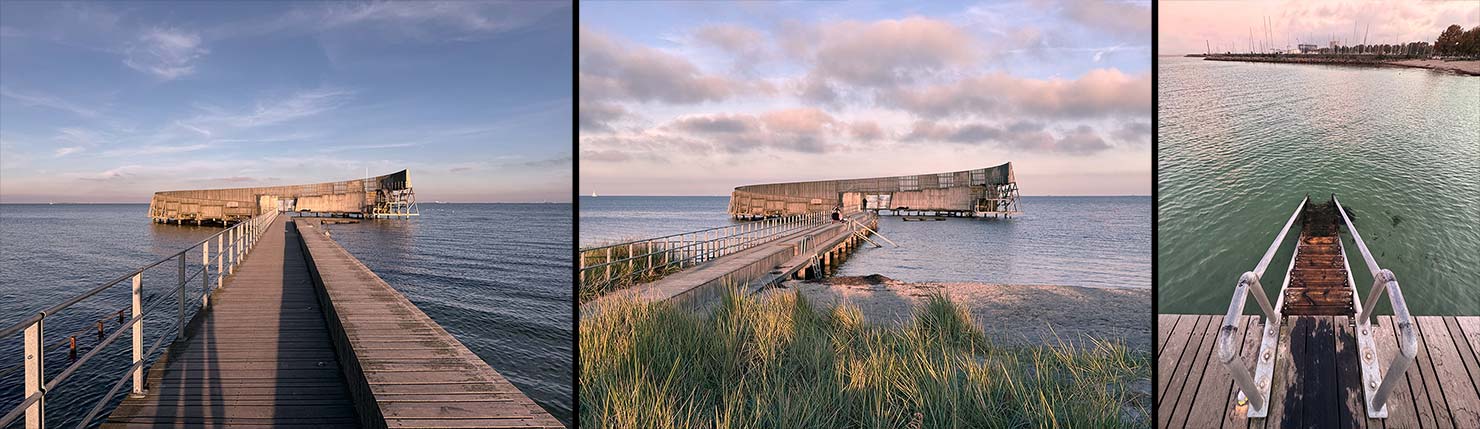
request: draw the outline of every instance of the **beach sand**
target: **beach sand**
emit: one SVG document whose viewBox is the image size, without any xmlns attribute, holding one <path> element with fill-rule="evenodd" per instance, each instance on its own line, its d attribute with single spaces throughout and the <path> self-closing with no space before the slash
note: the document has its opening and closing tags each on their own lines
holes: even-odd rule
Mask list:
<svg viewBox="0 0 1480 429">
<path fill-rule="evenodd" d="M 858 306 L 868 322 L 896 324 L 909 320 L 913 308 L 932 293 L 941 292 L 967 309 L 995 343 L 1006 345 L 1057 344 L 1059 339 L 1076 346 L 1086 346 L 1088 338 L 1123 341 L 1129 350 L 1149 353 L 1151 346 L 1151 289 L 1119 289 L 1040 285 L 1009 285 L 965 282 L 955 283 L 906 283 L 875 275 L 856 277 L 834 277 L 818 281 L 787 281 L 778 290 L 796 289 L 815 305 L 825 308 L 844 302 Z"/>
<path fill-rule="evenodd" d="M 1415 59 L 1411 60 L 1390 61 L 1387 63 L 1401 66 L 1445 70 L 1475 76 L 1480 76 L 1480 60 L 1470 61 L 1453 61 L 1431 60 L 1422 60 Z"/>
</svg>

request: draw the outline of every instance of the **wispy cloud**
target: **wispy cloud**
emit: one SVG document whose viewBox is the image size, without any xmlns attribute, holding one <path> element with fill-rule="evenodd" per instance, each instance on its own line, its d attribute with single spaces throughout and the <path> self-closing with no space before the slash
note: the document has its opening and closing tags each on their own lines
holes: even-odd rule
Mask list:
<svg viewBox="0 0 1480 429">
<path fill-rule="evenodd" d="M 125 65 L 136 70 L 148 73 L 165 80 L 172 80 L 195 73 L 194 61 L 210 52 L 203 47 L 200 36 L 195 33 L 177 29 L 155 27 L 147 29 L 140 35 L 137 41 L 126 49 Z"/>
<path fill-rule="evenodd" d="M 355 92 L 349 90 L 332 88 L 321 88 L 297 92 L 285 98 L 259 101 L 254 108 L 245 112 L 233 113 L 214 106 L 198 105 L 198 109 L 205 110 L 206 114 L 181 122 L 182 126 L 200 130 L 209 130 L 213 126 L 223 125 L 238 128 L 251 128 L 275 124 L 316 115 L 341 107 L 350 100 Z"/>
<path fill-rule="evenodd" d="M 63 157 L 75 153 L 80 152 L 85 149 L 81 147 L 74 146 L 70 147 L 65 147 L 57 149 L 55 153 L 57 157 Z"/>
<path fill-rule="evenodd" d="M 58 97 L 46 94 L 38 93 L 31 93 L 16 91 L 5 86 L 0 86 L 0 97 L 9 98 L 30 106 L 42 107 L 66 111 L 85 117 L 94 117 L 98 116 L 98 112 L 94 109 L 83 107 Z"/>
</svg>

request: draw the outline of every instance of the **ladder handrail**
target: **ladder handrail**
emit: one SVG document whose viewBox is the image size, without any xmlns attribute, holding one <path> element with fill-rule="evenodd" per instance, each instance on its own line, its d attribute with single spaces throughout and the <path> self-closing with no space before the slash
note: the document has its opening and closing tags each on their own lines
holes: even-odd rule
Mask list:
<svg viewBox="0 0 1480 429">
<path fill-rule="evenodd" d="M 1266 397 L 1262 392 L 1267 386 L 1257 386 L 1247 368 L 1236 360 L 1242 345 L 1239 333 L 1239 319 L 1243 314 L 1247 296 L 1251 294 L 1256 298 L 1265 316 L 1263 325 L 1267 327 L 1272 323 L 1278 323 L 1282 316 L 1270 303 L 1269 299 L 1260 282 L 1270 262 L 1309 200 L 1307 195 L 1297 207 L 1254 269 L 1243 273 L 1236 284 L 1233 296 L 1217 337 L 1218 359 L 1229 370 L 1242 392 L 1255 393 L 1246 395 L 1253 405 L 1253 410 L 1267 410 Z"/>
<path fill-rule="evenodd" d="M 1363 326 L 1368 326 L 1377 302 L 1385 291 L 1393 307 L 1398 333 L 1399 354 L 1395 355 L 1373 399 L 1376 408 L 1381 409 L 1392 390 L 1417 355 L 1417 334 L 1398 282 L 1391 271 L 1380 267 L 1372 256 L 1357 230 L 1337 198 L 1333 194 L 1332 198 L 1347 228 L 1351 233 L 1356 244 L 1374 279 L 1373 283 L 1356 323 Z"/>
</svg>

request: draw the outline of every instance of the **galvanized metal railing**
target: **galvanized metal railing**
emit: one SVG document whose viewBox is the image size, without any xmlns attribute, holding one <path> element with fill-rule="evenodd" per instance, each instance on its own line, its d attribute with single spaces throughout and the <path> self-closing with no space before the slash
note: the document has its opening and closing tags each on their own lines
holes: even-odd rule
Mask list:
<svg viewBox="0 0 1480 429">
<path fill-rule="evenodd" d="M 0 331 L 0 339 L 24 331 L 23 361 L 25 374 L 23 400 L 0 419 L 0 427 L 5 427 L 24 415 L 26 428 L 43 428 L 45 424 L 45 405 L 48 392 L 53 391 L 104 348 L 130 332 L 132 341 L 132 365 L 126 368 L 123 375 L 80 422 L 79 426 L 86 427 L 126 381 L 133 380 L 131 395 L 143 395 L 146 389 L 144 377 L 145 358 L 155 354 L 168 336 L 162 334 L 147 351 L 143 346 L 145 317 L 156 312 L 169 296 L 176 295 L 178 308 L 173 339 L 183 338 L 184 332 L 188 284 L 197 276 L 201 277 L 200 309 L 206 308 L 212 288 L 210 266 L 214 260 L 216 289 L 224 285 L 224 277 L 230 274 L 278 215 L 275 210 L 230 227 L 170 256 L 160 259 L 42 311 Z M 51 316 L 132 278 L 130 316 L 113 333 L 50 380 L 46 380 L 44 363 L 45 357 L 44 322 Z M 178 260 L 177 273 L 178 281 L 172 289 L 160 294 L 146 306 L 143 300 L 143 273 L 172 260 Z M 202 266 L 187 277 L 186 263 L 199 246 Z M 211 252 L 213 240 L 215 244 L 214 259 Z"/>
<path fill-rule="evenodd" d="M 813 213 L 809 214 L 768 219 L 665 236 L 581 249 L 579 264 L 580 291 L 608 290 L 610 286 L 661 275 L 748 249 L 804 229 L 829 223 L 831 213 Z"/>
<path fill-rule="evenodd" d="M 1277 306 L 1272 305 L 1260 282 L 1270 262 L 1292 226 L 1309 200 L 1307 196 L 1296 209 L 1254 269 L 1241 275 L 1236 286 L 1230 305 L 1217 337 L 1218 359 L 1232 375 L 1240 389 L 1240 398 L 1247 398 L 1251 405 L 1248 411 L 1248 417 L 1267 417 L 1268 405 L 1275 353 L 1282 316 Z M 1261 347 L 1257 357 L 1255 375 L 1251 376 L 1248 368 L 1236 359 L 1242 346 L 1239 333 L 1239 320 L 1243 313 L 1247 297 L 1250 293 L 1254 296 L 1264 314 Z"/>
<path fill-rule="evenodd" d="M 1356 319 L 1360 358 L 1363 368 L 1364 390 L 1369 418 L 1387 418 L 1386 402 L 1394 388 L 1403 378 L 1403 374 L 1412 363 L 1417 354 L 1417 333 L 1403 297 L 1399 284 L 1391 271 L 1380 267 L 1373 257 L 1339 201 L 1333 194 L 1333 199 L 1342 218 L 1374 279 L 1373 284 L 1365 299 L 1365 304 Z M 1385 291 L 1390 301 L 1398 334 L 1399 353 L 1395 355 L 1386 374 L 1379 376 L 1380 371 L 1377 365 L 1375 345 L 1371 338 L 1371 318 L 1377 302 Z M 1361 300 L 1355 303 L 1361 306 Z"/>
</svg>

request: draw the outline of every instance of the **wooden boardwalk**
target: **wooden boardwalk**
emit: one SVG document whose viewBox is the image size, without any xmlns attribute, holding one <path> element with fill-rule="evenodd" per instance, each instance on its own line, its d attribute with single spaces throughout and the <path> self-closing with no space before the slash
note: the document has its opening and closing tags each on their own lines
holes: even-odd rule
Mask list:
<svg viewBox="0 0 1480 429">
<path fill-rule="evenodd" d="M 268 228 L 259 242 L 211 299 L 211 305 L 191 322 L 185 341 L 174 343 L 166 357 L 155 363 L 148 374 L 148 396 L 128 399 L 112 412 L 104 426 L 114 427 L 164 427 L 250 425 L 254 426 L 305 425 L 328 427 L 358 427 L 350 396 L 294 229 L 284 227 L 288 216 L 282 216 Z"/>
<path fill-rule="evenodd" d="M 389 427 L 559 428 L 564 426 L 403 296 L 315 226 L 318 221 L 303 221 L 303 242 L 322 288 L 322 300 L 331 304 L 329 318 L 337 349 L 351 370 L 350 388 L 362 413 Z"/>
<path fill-rule="evenodd" d="M 1454 428 L 1480 428 L 1480 317 L 1426 316 L 1415 317 L 1419 332 L 1418 355 L 1388 402 L 1389 419 L 1367 419 L 1361 385 L 1355 336 L 1346 316 L 1291 316 L 1285 323 L 1289 332 L 1282 334 L 1268 419 L 1246 419 L 1247 406 L 1236 405 L 1237 390 L 1227 370 L 1216 361 L 1216 338 L 1223 315 L 1158 315 L 1157 366 L 1158 426 L 1165 428 L 1277 428 L 1289 427 Z M 1375 338 L 1381 355 L 1376 357 L 1385 370 L 1398 350 L 1391 316 L 1375 316 Z M 1246 367 L 1258 350 L 1259 318 L 1247 315 L 1242 319 L 1243 348 L 1239 358 Z"/>
<path fill-rule="evenodd" d="M 171 345 L 170 351 L 150 369 L 147 396 L 127 399 L 111 413 L 105 427 L 291 426 L 342 427 L 557 427 L 562 425 L 401 295 L 313 225 L 318 221 L 295 221 L 284 215 L 275 221 L 236 271 L 210 299 L 211 305 L 191 322 L 186 338 Z"/>
</svg>

